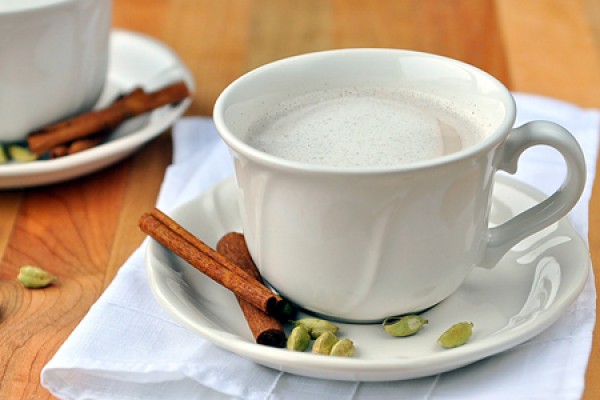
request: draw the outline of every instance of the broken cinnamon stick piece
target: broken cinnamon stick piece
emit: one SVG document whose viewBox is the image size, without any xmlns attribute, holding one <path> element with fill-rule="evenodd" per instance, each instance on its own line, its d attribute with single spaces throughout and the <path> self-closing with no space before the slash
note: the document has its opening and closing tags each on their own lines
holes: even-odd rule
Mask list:
<svg viewBox="0 0 600 400">
<path fill-rule="evenodd" d="M 67 144 L 63 144 L 55 147 L 50 150 L 49 153 L 51 159 L 59 158 L 68 155 L 75 154 L 94 147 L 105 140 L 109 136 L 111 132 L 107 131 L 96 134 L 92 136 L 76 140 Z"/>
<path fill-rule="evenodd" d="M 256 343 L 273 347 L 282 348 L 286 345 L 286 337 L 283 326 L 280 321 L 273 317 L 266 314 L 238 296 L 236 296 L 237 300 L 252 333 L 255 339 Z M 256 279 L 257 281 L 262 283 L 259 272 L 248 251 L 244 237 L 241 233 L 231 232 L 221 238 L 217 244 L 217 251 Z"/>
<path fill-rule="evenodd" d="M 49 154 L 51 159 L 59 158 L 65 156 L 69 154 L 68 146 L 66 145 L 58 145 L 50 150 Z"/>
<path fill-rule="evenodd" d="M 29 149 L 36 154 L 40 155 L 58 146 L 105 131 L 111 131 L 115 129 L 126 120 L 145 113 L 162 106 L 177 103 L 189 96 L 189 91 L 184 81 L 179 81 L 156 91 L 148 93 L 138 88 L 116 100 L 108 107 L 78 115 L 44 128 L 29 135 L 27 139 Z"/>
<path fill-rule="evenodd" d="M 69 144 L 67 152 L 68 152 L 68 155 L 74 154 L 94 147 L 103 141 L 108 135 L 98 134 L 91 137 L 77 140 Z"/>
<path fill-rule="evenodd" d="M 283 312 L 289 308 L 289 303 L 274 293 L 225 257 L 218 253 L 162 212 L 155 208 L 152 212 L 146 213 L 140 218 L 139 225 L 142 230 L 170 250 L 179 256 L 201 272 L 230 290 L 236 295 L 268 314 L 277 317 L 281 316 Z"/>
</svg>

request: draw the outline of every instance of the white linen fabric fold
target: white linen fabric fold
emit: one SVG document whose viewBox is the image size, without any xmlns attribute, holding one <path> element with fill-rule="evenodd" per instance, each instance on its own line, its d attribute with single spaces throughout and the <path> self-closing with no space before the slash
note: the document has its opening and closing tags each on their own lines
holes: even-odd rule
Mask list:
<svg viewBox="0 0 600 400">
<path fill-rule="evenodd" d="M 42 371 L 42 384 L 57 397 L 64 399 L 230 399 L 271 400 L 304 398 L 336 400 L 381 399 L 578 399 L 582 396 L 596 313 L 594 279 L 591 275 L 581 295 L 558 322 L 533 339 L 514 348 L 466 367 L 436 376 L 404 381 L 386 382 L 340 382 L 301 377 L 263 367 L 216 346 L 177 323 L 154 299 L 147 279 L 144 257 L 145 242 L 124 264 L 111 284 Z M 163 210 L 168 211 L 199 195 L 219 181 L 234 174 L 228 151 L 218 136 L 211 120 L 206 118 L 187 118 L 179 121 L 173 129 L 174 151 L 173 163 L 167 170 L 157 204 Z M 577 137 L 585 153 L 588 173 L 587 184 L 582 198 L 569 216 L 577 230 L 587 241 L 588 225 L 588 205 L 594 177 L 600 132 L 600 111 L 587 110 L 556 100 L 517 93 L 518 126 L 529 120 L 546 119 L 562 124 Z M 551 149 L 538 146 L 527 151 L 521 159 L 517 178 L 548 193 L 554 192 L 564 173 L 562 159 Z"/>
</svg>

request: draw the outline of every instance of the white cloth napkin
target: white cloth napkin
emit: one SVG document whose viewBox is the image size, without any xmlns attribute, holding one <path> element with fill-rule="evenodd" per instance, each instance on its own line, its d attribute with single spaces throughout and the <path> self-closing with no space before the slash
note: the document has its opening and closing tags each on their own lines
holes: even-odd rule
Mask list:
<svg viewBox="0 0 600 400">
<path fill-rule="evenodd" d="M 373 383 L 328 381 L 302 377 L 271 370 L 217 347 L 183 327 L 161 308 L 152 295 L 144 265 L 144 243 L 121 268 L 114 280 L 42 372 L 42 384 L 60 399 L 237 399 L 270 400 L 303 398 L 336 400 L 380 399 L 578 399 L 582 395 L 585 372 L 589 356 L 595 319 L 595 291 L 592 275 L 577 301 L 557 323 L 535 338 L 510 350 L 467 367 L 436 376 L 406 381 Z M 167 211 L 201 194 L 204 190 L 233 173 L 228 151 L 217 135 L 211 120 L 204 118 L 187 118 L 178 122 L 174 129 L 174 159 L 166 174 L 157 205 Z M 587 160 L 588 178 L 583 198 L 569 216 L 579 232 L 587 239 L 588 225 L 588 206 L 595 170 L 600 128 L 600 111 L 586 110 L 556 100 L 515 93 L 519 112 L 517 125 L 537 118 L 557 122 L 573 132 L 580 142 Z M 521 161 L 518 178 L 548 193 L 554 192 L 562 173 L 562 161 L 553 150 L 539 146 L 526 152 Z"/>
</svg>

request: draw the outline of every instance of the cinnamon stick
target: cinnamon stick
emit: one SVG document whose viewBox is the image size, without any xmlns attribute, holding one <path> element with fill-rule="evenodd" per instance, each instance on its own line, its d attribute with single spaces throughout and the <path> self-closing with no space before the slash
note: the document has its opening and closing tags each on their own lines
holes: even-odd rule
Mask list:
<svg viewBox="0 0 600 400">
<path fill-rule="evenodd" d="M 149 213 L 145 213 L 140 219 L 139 225 L 142 230 L 197 269 L 209 277 L 233 292 L 233 293 L 264 312 L 270 315 L 281 318 L 288 317 L 284 314 L 289 308 L 289 303 L 269 290 L 269 289 L 224 256 L 218 253 L 162 212 L 156 208 Z"/>
<path fill-rule="evenodd" d="M 165 105 L 178 103 L 189 96 L 189 91 L 184 81 L 179 81 L 156 91 L 148 93 L 138 88 L 127 94 L 122 96 L 106 108 L 88 112 L 62 121 L 44 128 L 29 135 L 27 139 L 29 149 L 38 156 L 58 146 L 105 131 L 112 131 L 126 120 Z"/>
<path fill-rule="evenodd" d="M 285 347 L 286 342 L 286 337 L 282 323 L 275 318 L 266 314 L 243 299 L 236 295 L 237 300 L 252 333 L 255 339 L 256 343 L 279 348 Z M 243 270 L 247 272 L 259 282 L 262 283 L 259 272 L 248 251 L 244 237 L 241 233 L 231 232 L 222 237 L 217 244 L 216 248 L 218 252 L 226 257 Z"/>
</svg>

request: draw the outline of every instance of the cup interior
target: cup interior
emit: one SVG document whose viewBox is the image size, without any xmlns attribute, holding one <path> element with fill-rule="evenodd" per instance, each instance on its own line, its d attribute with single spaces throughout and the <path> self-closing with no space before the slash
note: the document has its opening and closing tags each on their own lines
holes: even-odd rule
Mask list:
<svg viewBox="0 0 600 400">
<path fill-rule="evenodd" d="M 472 148 L 466 149 L 453 157 L 497 143 L 506 135 L 514 123 L 515 113 L 514 101 L 508 90 L 496 79 L 480 69 L 453 59 L 426 53 L 394 49 L 343 49 L 306 54 L 285 59 L 262 66 L 240 77 L 224 90 L 215 104 L 214 115 L 215 122 L 222 137 L 232 149 L 260 161 L 290 165 L 296 164 L 263 153 L 246 144 L 245 137 L 252 123 L 282 102 L 294 97 L 325 89 L 367 86 L 413 90 L 438 97 L 457 110 L 465 113 L 467 118 L 475 120 L 485 131 L 483 140 Z"/>
</svg>

